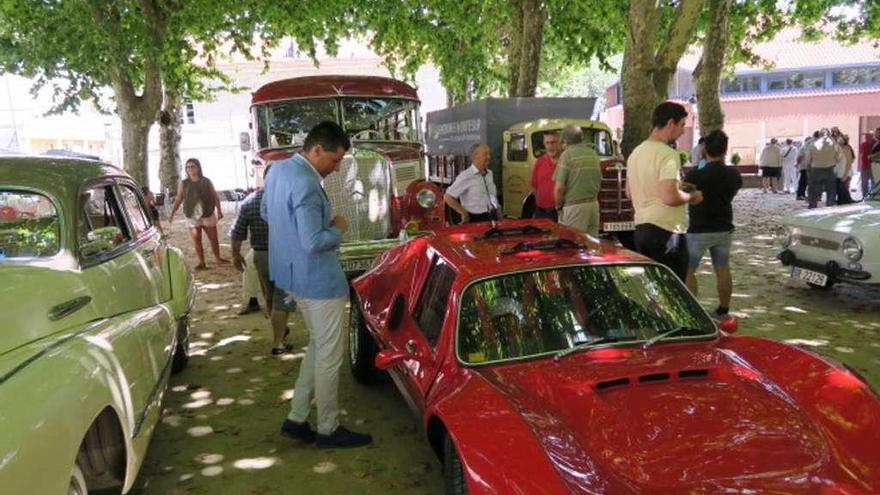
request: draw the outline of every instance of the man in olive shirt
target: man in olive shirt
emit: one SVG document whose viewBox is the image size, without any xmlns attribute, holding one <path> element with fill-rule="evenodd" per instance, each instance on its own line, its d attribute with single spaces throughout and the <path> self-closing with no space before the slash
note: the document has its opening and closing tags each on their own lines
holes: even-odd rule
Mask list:
<svg viewBox="0 0 880 495">
<path fill-rule="evenodd" d="M 599 236 L 599 209 L 598 198 L 602 176 L 599 156 L 588 143 L 584 143 L 584 135 L 580 126 L 570 125 L 563 130 L 563 139 L 567 147 L 560 157 L 553 178 L 555 185 L 554 193 L 557 210 L 563 210 L 558 223 L 580 229 L 592 236 Z"/>
<path fill-rule="evenodd" d="M 636 251 L 671 268 L 683 282 L 686 278 L 688 263 L 688 252 L 685 234 L 687 226 L 686 204 L 699 204 L 703 199 L 701 191 L 686 192 L 680 188 L 681 161 L 677 152 L 668 145 L 683 134 L 688 114 L 682 105 L 672 102 L 663 102 L 654 109 L 652 117 L 652 130 L 650 136 L 633 150 L 627 160 L 627 195 L 632 201 L 636 226 L 634 238 Z"/>
<path fill-rule="evenodd" d="M 805 160 L 809 173 L 808 209 L 816 208 L 823 191 L 826 195 L 825 206 L 833 206 L 837 204 L 837 191 L 835 167 L 840 160 L 840 149 L 831 137 L 829 129 L 822 129 L 819 138 L 811 142 L 805 154 Z"/>
</svg>

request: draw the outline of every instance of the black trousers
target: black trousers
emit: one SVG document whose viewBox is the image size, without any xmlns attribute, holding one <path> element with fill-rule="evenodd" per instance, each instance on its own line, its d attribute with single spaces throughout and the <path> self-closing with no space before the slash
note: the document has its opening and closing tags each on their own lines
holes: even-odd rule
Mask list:
<svg viewBox="0 0 880 495">
<path fill-rule="evenodd" d="M 494 212 L 476 213 L 469 213 L 469 223 L 488 222 L 496 219 L 493 213 Z"/>
<path fill-rule="evenodd" d="M 635 229 L 634 238 L 635 250 L 640 253 L 670 268 L 682 281 L 686 280 L 688 265 L 688 248 L 685 234 L 677 234 L 666 230 L 652 224 L 638 224 Z"/>
<path fill-rule="evenodd" d="M 849 190 L 849 183 L 842 180 L 838 178 L 836 181 L 837 183 L 837 204 L 842 205 L 854 203 Z"/>
<path fill-rule="evenodd" d="M 798 185 L 797 192 L 796 196 L 799 198 L 806 197 L 806 193 L 808 184 L 808 174 L 807 170 L 800 170 L 799 173 Z"/>
<path fill-rule="evenodd" d="M 546 209 L 536 206 L 533 214 L 533 218 L 544 218 L 553 220 L 554 222 L 558 222 L 558 211 L 554 209 Z"/>
</svg>

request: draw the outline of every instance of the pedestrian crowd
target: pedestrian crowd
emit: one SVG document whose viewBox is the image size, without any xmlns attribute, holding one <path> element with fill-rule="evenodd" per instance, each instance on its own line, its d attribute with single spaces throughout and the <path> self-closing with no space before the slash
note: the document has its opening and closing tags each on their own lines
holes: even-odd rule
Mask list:
<svg viewBox="0 0 880 495">
<path fill-rule="evenodd" d="M 824 194 L 826 206 L 849 204 L 855 202 L 851 194 L 851 181 L 857 173 L 860 178 L 860 191 L 863 199 L 876 186 L 880 178 L 880 128 L 871 133 L 866 133 L 858 147 L 858 156 L 848 137 L 835 127 L 819 129 L 799 143 L 788 137 L 782 145 L 777 138 L 773 138 L 761 151 L 759 162 L 762 180 L 762 191 L 776 193 L 795 193 L 798 200 L 807 200 L 809 208 L 816 208 Z"/>
</svg>

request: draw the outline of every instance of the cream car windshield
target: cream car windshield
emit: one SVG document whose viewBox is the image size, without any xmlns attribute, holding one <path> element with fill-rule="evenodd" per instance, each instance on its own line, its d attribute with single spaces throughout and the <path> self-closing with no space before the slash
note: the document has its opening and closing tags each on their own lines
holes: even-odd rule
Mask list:
<svg viewBox="0 0 880 495">
<path fill-rule="evenodd" d="M 419 138 L 418 101 L 396 98 L 372 97 L 355 98 L 351 97 L 346 97 L 341 99 L 343 126 L 354 140 L 364 140 L 418 142 Z"/>
<path fill-rule="evenodd" d="M 463 362 L 474 364 L 513 359 L 561 351 L 592 342 L 639 342 L 676 329 L 687 330 L 681 334 L 689 338 L 715 335 L 715 325 L 672 272 L 658 265 L 628 265 L 580 266 L 506 274 L 472 283 L 462 295 L 457 344 L 459 357 Z"/>
<path fill-rule="evenodd" d="M 45 196 L 37 193 L 12 190 L 0 190 L 0 260 L 16 258 L 39 258 L 54 256 L 60 250 L 60 223 L 58 213 L 52 201 Z"/>
</svg>

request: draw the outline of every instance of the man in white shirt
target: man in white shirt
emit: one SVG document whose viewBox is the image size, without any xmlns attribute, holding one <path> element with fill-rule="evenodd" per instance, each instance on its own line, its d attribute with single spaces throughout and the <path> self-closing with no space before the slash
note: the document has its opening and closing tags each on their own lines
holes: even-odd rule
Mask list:
<svg viewBox="0 0 880 495">
<path fill-rule="evenodd" d="M 786 193 L 795 193 L 798 185 L 798 173 L 797 169 L 798 147 L 794 144 L 792 138 L 788 138 L 781 150 L 783 175 L 782 184 L 783 191 Z"/>
<path fill-rule="evenodd" d="M 444 198 L 445 203 L 460 215 L 462 223 L 490 221 L 496 219 L 499 206 L 497 198 L 497 193 L 492 172 L 488 168 L 491 158 L 490 148 L 484 143 L 478 143 L 471 147 L 469 155 L 473 164 L 458 175 L 453 183 L 446 191 Z"/>
<path fill-rule="evenodd" d="M 782 168 L 782 155 L 776 138 L 772 138 L 770 142 L 763 148 L 760 158 L 760 165 L 762 176 L 762 192 L 766 193 L 769 187 L 773 193 L 778 193 L 777 188 L 780 184 L 780 179 Z M 776 180 L 776 187 L 772 184 L 774 177 Z"/>
<path fill-rule="evenodd" d="M 636 251 L 672 269 L 683 282 L 686 278 L 689 258 L 685 235 L 687 228 L 687 204 L 699 204 L 702 200 L 702 192 L 695 190 L 684 192 L 680 179 L 681 161 L 678 153 L 668 145 L 682 135 L 688 114 L 682 105 L 672 102 L 663 102 L 654 109 L 652 117 L 652 130 L 650 136 L 633 150 L 627 161 L 627 196 L 631 198 L 634 210 L 635 230 L 634 239 Z"/>
</svg>

